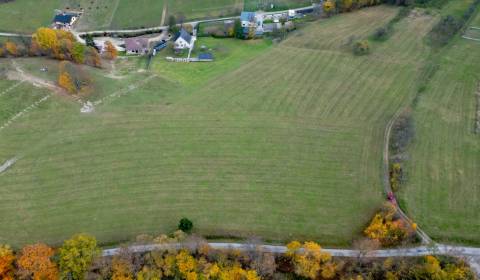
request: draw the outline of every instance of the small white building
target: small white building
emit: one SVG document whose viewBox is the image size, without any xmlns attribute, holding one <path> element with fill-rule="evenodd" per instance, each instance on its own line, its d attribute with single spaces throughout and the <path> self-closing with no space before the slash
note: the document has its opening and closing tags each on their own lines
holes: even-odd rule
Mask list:
<svg viewBox="0 0 480 280">
<path fill-rule="evenodd" d="M 186 30 L 182 29 L 181 29 L 176 40 L 175 39 L 174 48 L 176 50 L 192 49 L 194 45 L 195 41 L 195 37 L 189 34 Z"/>
</svg>

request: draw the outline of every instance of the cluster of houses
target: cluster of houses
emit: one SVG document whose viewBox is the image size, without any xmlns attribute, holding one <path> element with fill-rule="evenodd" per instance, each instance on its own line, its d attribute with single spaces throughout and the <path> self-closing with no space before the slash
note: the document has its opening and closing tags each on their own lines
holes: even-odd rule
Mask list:
<svg viewBox="0 0 480 280">
<path fill-rule="evenodd" d="M 241 27 L 245 37 L 257 37 L 261 36 L 265 33 L 271 32 L 280 25 L 281 20 L 282 24 L 297 16 L 295 11 L 292 10 L 287 13 L 272 13 L 266 14 L 259 12 L 242 12 L 240 16 Z M 156 55 L 156 53 L 167 47 L 167 40 L 171 39 L 170 37 L 166 38 L 155 37 L 141 36 L 139 37 L 126 38 L 123 40 L 124 44 L 116 44 L 117 48 L 125 52 L 129 55 L 142 55 L 151 54 Z M 195 30 L 191 33 L 182 28 L 173 39 L 173 47 L 176 52 L 181 52 L 185 50 L 189 51 L 188 59 L 190 59 L 190 54 L 194 47 L 197 39 Z M 71 30 L 83 12 L 67 11 L 58 11 L 52 22 L 52 27 L 58 29 Z M 214 59 L 211 54 L 205 53 L 194 59 L 196 61 L 210 61 Z M 228 21 L 233 25 L 233 21 Z"/>
</svg>

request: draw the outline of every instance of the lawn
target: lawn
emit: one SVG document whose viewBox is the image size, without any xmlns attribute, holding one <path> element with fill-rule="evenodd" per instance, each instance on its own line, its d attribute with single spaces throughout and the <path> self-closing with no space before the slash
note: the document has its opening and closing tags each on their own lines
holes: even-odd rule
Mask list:
<svg viewBox="0 0 480 280">
<path fill-rule="evenodd" d="M 255 40 L 245 41 L 233 39 L 217 39 L 205 37 L 200 37 L 196 43 L 196 48 L 192 53 L 192 57 L 196 57 L 201 52 L 200 47 L 205 45 L 206 51 L 214 55 L 215 61 L 211 63 L 193 63 L 189 64 L 181 63 L 173 63 L 165 60 L 165 56 L 174 56 L 173 51 L 164 50 L 152 61 L 152 68 L 154 72 L 159 74 L 164 77 L 182 84 L 185 87 L 196 87 L 210 81 L 212 78 L 217 77 L 224 73 L 234 70 L 263 52 L 271 46 L 270 42 L 262 40 Z"/>
<path fill-rule="evenodd" d="M 416 135 L 410 150 L 410 159 L 407 163 L 408 182 L 400 196 L 405 202 L 407 211 L 435 240 L 444 242 L 480 244 L 480 174 L 480 136 L 473 133 L 476 107 L 475 94 L 479 91 L 480 55 L 480 43 L 458 37 L 445 49 L 439 55 L 438 62 L 440 67 L 427 89 L 422 95 L 414 112 Z M 473 20 L 480 23 L 480 15 Z"/>
<path fill-rule="evenodd" d="M 105 71 L 95 70 L 96 87 L 101 92 L 92 97 L 92 102 L 156 75 L 145 84 L 127 94 L 104 103 L 91 115 L 80 115 L 78 105 L 63 98 L 52 98 L 43 110 L 37 110 L 0 133 L 0 161 L 21 155 L 15 166 L 0 176 L 0 217 L 2 224 L 0 243 L 8 242 L 15 246 L 34 241 L 56 243 L 76 232 L 91 232 L 103 243 L 132 239 L 136 234 L 172 232 L 182 216 L 193 220 L 196 232 L 208 236 L 259 236 L 268 241 L 284 241 L 294 239 L 314 239 L 326 245 L 346 246 L 357 237 L 384 199 L 381 182 L 383 133 L 388 120 L 413 97 L 421 67 L 428 51 L 423 39 L 435 20 L 427 15 L 403 19 L 388 42 L 371 44 L 372 54 L 361 57 L 354 56 L 347 44 L 352 35 L 363 39 L 396 15 L 397 9 L 381 6 L 316 22 L 293 34 L 286 41 L 273 46 L 265 42 L 200 39 L 217 57 L 216 62 L 201 64 L 173 64 L 156 57 L 149 73 L 136 73 L 123 79 L 110 79 Z M 38 62 L 19 61 L 28 72 L 38 68 L 27 64 Z"/>
<path fill-rule="evenodd" d="M 164 8 L 164 0 L 138 0 L 134 1 L 128 0 L 118 0 L 118 5 L 112 20 L 110 27 L 114 29 L 119 28 L 138 28 L 150 26 L 158 26 L 161 24 L 163 8 Z"/>
<path fill-rule="evenodd" d="M 108 29 L 112 23 L 113 17 L 118 5 L 119 0 L 63 0 L 63 6 L 59 8 L 65 9 L 68 8 L 72 9 L 77 10 L 83 9 L 84 13 L 76 24 L 75 28 L 80 31 L 85 30 L 97 30 Z"/>
<path fill-rule="evenodd" d="M 312 0 L 244 0 L 244 6 L 245 10 L 249 11 L 264 10 L 270 11 L 271 10 L 283 10 L 302 7 L 308 6 L 312 4 Z M 273 4 L 273 9 L 271 8 Z"/>
<path fill-rule="evenodd" d="M 32 33 L 39 27 L 50 25 L 51 22 L 54 16 L 54 10 L 59 9 L 62 5 L 62 0 L 38 0 L 34 1 L 28 0 L 17 0 L 11 2 L 0 4 L 0 31 L 7 32 Z"/>
</svg>

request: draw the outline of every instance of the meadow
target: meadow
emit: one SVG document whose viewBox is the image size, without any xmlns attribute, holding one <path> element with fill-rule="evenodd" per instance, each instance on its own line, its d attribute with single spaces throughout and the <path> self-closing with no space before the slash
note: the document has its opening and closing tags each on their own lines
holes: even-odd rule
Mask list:
<svg viewBox="0 0 480 280">
<path fill-rule="evenodd" d="M 480 239 L 478 233 L 480 229 L 480 173 L 478 172 L 480 164 L 480 136 L 474 133 L 475 114 L 477 109 L 476 95 L 479 91 L 480 56 L 479 51 L 480 43 L 458 37 L 437 55 L 435 61 L 439 69 L 420 98 L 413 112 L 416 134 L 410 149 L 407 164 L 407 186 L 399 193 L 408 213 L 436 240 L 455 243 L 480 244 Z M 469 25 L 479 26 L 480 16 L 477 15 Z M 462 2 L 458 1 L 456 5 L 452 5 L 453 11 L 461 10 Z"/>
<path fill-rule="evenodd" d="M 55 9 L 61 8 L 62 4 L 62 0 L 39 0 L 35 1 L 25 0 L 18 0 L 11 2 L 0 4 L 0 31 L 7 32 L 32 33 L 39 27 L 49 25 L 53 18 Z M 41 6 L 41 9 L 37 8 Z"/>
<path fill-rule="evenodd" d="M 349 45 L 352 38 L 363 39 L 394 17 L 398 10 L 392 7 L 379 6 L 313 23 L 291 35 L 286 41 L 275 45 L 265 42 L 202 39 L 218 60 L 212 63 L 193 65 L 172 65 L 157 56 L 149 71 L 135 71 L 142 61 L 135 58 L 119 59 L 115 76 L 105 70 L 91 70 L 96 89 L 91 101 L 104 100 L 91 115 L 81 115 L 79 105 L 65 97 L 55 96 L 38 108 L 0 132 L 0 160 L 20 156 L 13 168 L 0 175 L 0 218 L 3 224 L 0 240 L 16 246 L 29 242 L 40 240 L 54 244 L 76 232 L 91 232 L 104 244 L 129 239 L 140 233 L 157 234 L 174 230 L 181 216 L 193 220 L 196 232 L 209 237 L 240 237 L 259 236 L 271 242 L 295 239 L 313 239 L 327 245 L 345 246 L 358 236 L 384 198 L 381 181 L 383 133 L 389 119 L 413 98 L 424 59 L 430 50 L 422 40 L 436 20 L 428 14 L 402 19 L 389 41 L 371 44 L 372 52 L 369 56 L 354 56 Z M 56 79 L 53 73 L 40 74 L 38 68 L 48 62 L 42 59 L 27 59 L 17 61 L 25 70 L 48 79 Z M 114 98 L 104 98 L 130 87 L 128 94 Z"/>
<path fill-rule="evenodd" d="M 37 28 L 50 25 L 56 10 L 83 10 L 83 14 L 76 26 L 78 31 L 127 28 L 139 28 L 160 25 L 162 21 L 163 9 L 167 8 L 165 23 L 168 23 L 168 16 L 174 16 L 180 21 L 229 16 L 238 16 L 242 10 L 256 10 L 271 7 L 262 0 L 139 0 L 134 1 L 126 0 L 42 0 L 35 1 L 26 0 L 18 0 L 0 5 L 0 31 L 8 32 L 33 33 Z M 310 1 L 304 0 L 275 0 L 267 2 L 274 4 L 275 9 L 285 9 L 310 5 Z"/>
</svg>

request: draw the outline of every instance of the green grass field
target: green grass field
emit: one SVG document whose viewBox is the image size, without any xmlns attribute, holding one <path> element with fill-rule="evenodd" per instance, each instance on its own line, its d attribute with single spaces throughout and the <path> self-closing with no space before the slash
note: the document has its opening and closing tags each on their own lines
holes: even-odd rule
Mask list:
<svg viewBox="0 0 480 280">
<path fill-rule="evenodd" d="M 38 28 L 50 24 L 53 18 L 55 9 L 61 8 L 62 4 L 62 0 L 38 0 L 34 1 L 28 0 L 16 0 L 8 3 L 0 4 L 0 31 L 7 32 L 32 33 Z"/>
<path fill-rule="evenodd" d="M 40 0 L 36 1 L 26 0 L 17 0 L 12 2 L 0 5 L 0 31 L 10 32 L 33 33 L 37 28 L 50 25 L 53 18 L 55 9 L 68 9 L 79 10 L 83 9 L 84 13 L 76 25 L 77 30 L 95 30 L 125 28 L 137 28 L 160 25 L 165 3 L 167 8 L 166 24 L 169 15 L 173 15 L 179 19 L 190 20 L 217 17 L 239 15 L 242 10 L 255 10 L 260 9 L 266 5 L 267 1 L 259 0 L 181 0 L 92 0 Z M 268 2 L 274 4 L 276 9 L 283 9 L 310 5 L 310 0 L 273 0 Z"/>
<path fill-rule="evenodd" d="M 439 70 L 420 99 L 414 114 L 416 133 L 415 139 L 410 150 L 410 159 L 407 163 L 408 182 L 400 197 L 405 201 L 408 212 L 435 240 L 447 242 L 480 244 L 480 172 L 480 136 L 473 133 L 476 107 L 475 95 L 479 89 L 480 57 L 480 43 L 458 37 L 438 55 Z M 479 15 L 472 22 L 480 22 Z"/>
<path fill-rule="evenodd" d="M 372 55 L 355 57 L 346 44 L 353 35 L 363 39 L 396 15 L 396 9 L 382 6 L 343 15 L 309 25 L 280 44 L 271 46 L 267 43 L 206 39 L 202 43 L 212 49 L 218 60 L 212 63 L 193 65 L 175 65 L 156 59 L 150 72 L 129 74 L 125 79 L 110 79 L 105 71 L 94 70 L 96 90 L 93 101 L 135 84 L 151 75 L 158 75 L 127 95 L 105 102 L 91 115 L 80 115 L 78 104 L 61 97 L 53 98 L 0 133 L 0 161 L 20 155 L 20 160 L 0 178 L 0 218 L 2 222 L 0 241 L 16 245 L 39 240 L 54 244 L 76 232 L 91 232 L 103 243 L 130 239 L 141 233 L 159 233 L 173 231 L 180 217 L 188 217 L 194 221 L 196 232 L 209 236 L 259 236 L 267 240 L 313 239 L 327 245 L 346 245 L 358 236 L 384 198 L 381 183 L 381 157 L 384 129 L 389 119 L 412 98 L 420 71 L 428 50 L 422 39 L 435 21 L 430 15 L 404 19 L 388 42 L 372 44 Z M 37 75 L 42 60 L 18 60 L 26 70 Z M 126 61 L 139 65 L 141 60 L 121 59 L 117 69 Z"/>
<path fill-rule="evenodd" d="M 262 10 L 271 10 L 273 3 L 273 10 L 283 10 L 295 8 L 308 6 L 312 4 L 312 0 L 244 0 L 244 6 L 245 10 L 251 11 Z"/>
</svg>

